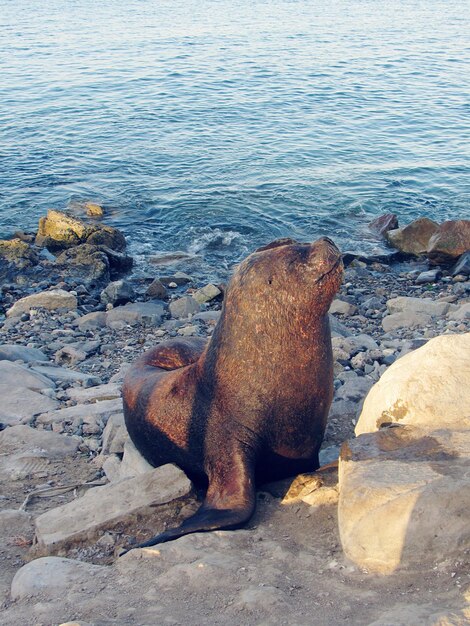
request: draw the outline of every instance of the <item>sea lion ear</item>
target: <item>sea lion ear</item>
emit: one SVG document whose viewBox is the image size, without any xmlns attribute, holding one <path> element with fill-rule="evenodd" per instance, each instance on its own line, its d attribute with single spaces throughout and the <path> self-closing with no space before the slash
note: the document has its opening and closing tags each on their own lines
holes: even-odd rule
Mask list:
<svg viewBox="0 0 470 626">
<path fill-rule="evenodd" d="M 255 252 L 259 252 L 275 248 L 282 246 L 289 245 L 298 244 L 299 242 L 290 238 L 281 238 L 275 240 L 270 243 L 266 244 L 266 245 L 256 249 Z"/>
</svg>

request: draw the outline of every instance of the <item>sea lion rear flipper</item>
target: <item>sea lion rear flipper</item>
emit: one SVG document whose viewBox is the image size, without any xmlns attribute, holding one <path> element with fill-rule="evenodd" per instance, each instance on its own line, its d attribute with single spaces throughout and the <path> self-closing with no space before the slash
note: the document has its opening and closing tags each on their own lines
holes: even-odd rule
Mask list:
<svg viewBox="0 0 470 626">
<path fill-rule="evenodd" d="M 131 548 L 143 548 L 166 542 L 194 532 L 204 532 L 219 529 L 235 529 L 245 522 L 252 516 L 255 506 L 254 474 L 252 466 L 242 454 L 238 453 L 218 460 L 208 468 L 209 484 L 205 500 L 197 512 L 186 520 L 179 526 L 165 531 L 146 541 Z"/>
</svg>

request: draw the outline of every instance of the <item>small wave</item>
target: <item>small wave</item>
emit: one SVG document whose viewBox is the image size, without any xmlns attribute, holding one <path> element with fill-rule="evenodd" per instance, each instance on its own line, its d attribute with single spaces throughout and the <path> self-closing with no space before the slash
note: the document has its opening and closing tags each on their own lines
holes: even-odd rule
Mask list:
<svg viewBox="0 0 470 626">
<path fill-rule="evenodd" d="M 188 247 L 188 252 L 192 254 L 197 254 L 206 250 L 211 251 L 223 250 L 229 248 L 234 244 L 238 244 L 242 237 L 242 233 L 233 230 L 225 231 L 218 228 L 214 228 L 201 234 L 197 234 Z"/>
</svg>

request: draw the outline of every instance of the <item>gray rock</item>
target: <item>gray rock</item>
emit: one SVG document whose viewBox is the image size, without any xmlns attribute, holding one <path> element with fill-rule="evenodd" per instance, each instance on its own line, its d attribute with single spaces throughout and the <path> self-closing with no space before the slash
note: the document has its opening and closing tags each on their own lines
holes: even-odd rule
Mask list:
<svg viewBox="0 0 470 626">
<path fill-rule="evenodd" d="M 437 282 L 442 275 L 442 272 L 438 269 L 434 269 L 419 273 L 416 279 L 416 284 L 421 284 L 432 283 Z"/>
<path fill-rule="evenodd" d="M 193 314 L 200 312 L 200 307 L 199 303 L 190 296 L 185 296 L 169 303 L 169 310 L 172 317 L 177 319 L 186 318 Z"/>
<path fill-rule="evenodd" d="M 329 323 L 331 331 L 332 336 L 339 336 L 346 337 L 352 334 L 350 330 L 343 324 L 333 315 L 329 314 Z"/>
<path fill-rule="evenodd" d="M 133 300 L 135 297 L 135 291 L 131 284 L 123 280 L 119 280 L 109 283 L 107 286 L 100 294 L 100 299 L 103 304 L 122 305 Z"/>
<path fill-rule="evenodd" d="M 387 333 L 400 328 L 414 328 L 427 326 L 431 321 L 432 317 L 424 313 L 420 313 L 409 311 L 405 312 L 400 312 L 385 316 L 382 321 L 382 327 Z"/>
<path fill-rule="evenodd" d="M 67 345 L 62 348 L 56 352 L 55 357 L 55 361 L 58 365 L 67 364 L 73 365 L 85 360 L 87 356 L 86 352 L 75 347 L 71 345 Z"/>
<path fill-rule="evenodd" d="M 435 233 L 438 228 L 438 224 L 427 218 L 419 218 L 404 227 L 387 231 L 386 236 L 391 245 L 405 253 L 418 255 L 426 253 L 431 236 Z"/>
<path fill-rule="evenodd" d="M 11 596 L 13 601 L 39 596 L 44 599 L 56 599 L 71 593 L 76 589 L 82 587 L 91 580 L 96 587 L 98 581 L 105 582 L 109 572 L 108 567 L 93 565 L 80 561 L 56 557 L 43 557 L 26 564 L 16 573 L 11 586 Z"/>
<path fill-rule="evenodd" d="M 67 389 L 67 394 L 68 398 L 80 404 L 105 400 L 108 400 L 121 397 L 121 385 L 117 383 L 109 383 L 88 388 L 78 388 L 76 387 Z"/>
<path fill-rule="evenodd" d="M 219 320 L 221 315 L 221 311 L 205 311 L 192 316 L 192 321 L 202 321 L 205 323 L 215 323 Z"/>
<path fill-rule="evenodd" d="M 173 274 L 162 276 L 160 276 L 160 280 L 163 285 L 167 286 L 171 283 L 175 283 L 178 287 L 189 283 L 193 281 L 192 277 L 185 273 L 180 271 L 178 271 Z"/>
<path fill-rule="evenodd" d="M 0 346 L 0 360 L 6 360 L 13 361 L 20 360 L 26 363 L 38 361 L 48 361 L 48 358 L 41 350 L 18 345 L 2 344 Z"/>
<path fill-rule="evenodd" d="M 462 275 L 466 276 L 470 276 L 470 250 L 460 256 L 457 262 L 451 270 L 452 276 Z"/>
<path fill-rule="evenodd" d="M 90 490 L 82 497 L 60 507 L 48 511 L 36 518 L 36 532 L 37 550 L 39 554 L 52 554 L 71 546 L 88 542 L 99 537 L 103 530 L 110 531 L 119 526 L 120 529 L 138 520 L 141 525 L 145 520 L 152 521 L 152 526 L 158 527 L 158 519 L 160 512 L 164 517 L 167 512 L 167 506 L 176 501 L 179 505 L 191 495 L 191 484 L 182 471 L 172 465 L 165 465 L 144 474 Z"/>
<path fill-rule="evenodd" d="M 138 323 L 144 323 L 152 325 L 160 325 L 164 312 L 164 307 L 160 304 L 148 302 L 140 302 L 138 303 L 132 303 L 117 307 L 109 311 L 106 316 L 106 325 L 113 328 L 113 325 L 122 323 L 130 325 L 134 325 Z"/>
<path fill-rule="evenodd" d="M 0 423 L 8 425 L 13 425 L 22 422 L 31 422 L 35 416 L 46 411 L 51 411 L 57 409 L 59 402 L 43 394 L 24 387 L 13 387 L 9 384 L 0 383 L 0 393 L 2 398 L 2 402 L 0 408 Z"/>
<path fill-rule="evenodd" d="M 0 384 L 4 385 L 13 390 L 17 388 L 24 388 L 36 391 L 40 391 L 47 388 L 51 389 L 55 388 L 54 382 L 49 378 L 33 370 L 19 364 L 4 360 L 0 362 Z"/>
<path fill-rule="evenodd" d="M 148 472 L 154 469 L 139 452 L 130 439 L 126 439 L 124 446 L 124 452 L 120 468 L 120 478 L 125 478 L 137 476 Z"/>
<path fill-rule="evenodd" d="M 123 413 L 117 413 L 109 418 L 103 433 L 102 451 L 102 455 L 121 454 L 124 452 L 124 446 L 129 437 L 125 424 Z"/>
<path fill-rule="evenodd" d="M 453 320 L 463 320 L 470 319 L 470 301 L 458 307 L 458 309 L 449 313 L 447 316 L 448 319 Z"/>
<path fill-rule="evenodd" d="M 77 306 L 77 298 L 72 294 L 61 289 L 52 289 L 54 290 L 40 292 L 20 299 L 7 311 L 7 317 L 14 317 L 19 316 L 33 308 L 44 308 L 50 310 L 76 310 Z"/>
<path fill-rule="evenodd" d="M 30 368 L 35 372 L 42 374 L 54 382 L 71 383 L 69 384 L 79 383 L 84 387 L 89 387 L 100 384 L 101 380 L 95 376 L 61 367 L 47 366 L 38 365 Z"/>
<path fill-rule="evenodd" d="M 400 606 L 386 612 L 376 620 L 367 626 L 467 626 L 470 622 L 470 606 L 458 610 L 455 606 L 446 608 L 438 605 L 409 605 L 405 606 Z"/>
<path fill-rule="evenodd" d="M 336 298 L 332 303 L 329 310 L 329 314 L 337 314 L 342 315 L 347 317 L 353 315 L 358 311 L 356 306 L 338 298 Z"/>
<path fill-rule="evenodd" d="M 387 309 L 391 314 L 398 313 L 412 313 L 423 314 L 429 316 L 436 316 L 440 317 L 446 314 L 451 309 L 455 307 L 447 302 L 435 302 L 428 298 L 421 298 L 400 296 L 387 301 Z"/>
<path fill-rule="evenodd" d="M 157 278 L 152 281 L 152 282 L 147 289 L 146 295 L 152 298 L 159 299 L 165 299 L 168 295 L 167 290 L 161 281 Z"/>
<path fill-rule="evenodd" d="M 82 404 L 44 413 L 38 416 L 37 421 L 38 424 L 50 425 L 54 423 L 67 422 L 72 422 L 77 418 L 83 419 L 87 416 L 99 416 L 105 424 L 111 415 L 122 411 L 122 401 L 119 399 L 105 400 L 91 404 Z"/>
<path fill-rule="evenodd" d="M 105 327 L 106 323 L 107 313 L 99 311 L 98 312 L 94 312 L 84 315 L 76 320 L 76 324 L 81 331 L 89 330 L 93 330 Z"/>
</svg>

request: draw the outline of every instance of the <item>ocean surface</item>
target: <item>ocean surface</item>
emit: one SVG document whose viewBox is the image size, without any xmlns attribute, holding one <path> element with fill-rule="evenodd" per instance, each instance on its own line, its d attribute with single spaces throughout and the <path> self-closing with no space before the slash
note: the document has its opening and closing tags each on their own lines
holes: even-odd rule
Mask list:
<svg viewBox="0 0 470 626">
<path fill-rule="evenodd" d="M 460 0 L 239 0 L 233 3 L 226 0 L 0 0 L 0 237 L 19 229 L 36 230 L 38 219 L 49 208 L 63 209 L 87 200 L 101 203 L 107 211 L 106 221 L 124 230 L 132 253 L 142 260 L 155 253 L 178 250 L 200 255 L 199 264 L 222 272 L 258 245 L 285 235 L 307 241 L 326 233 L 346 250 L 370 252 L 382 249 L 367 230 L 367 223 L 382 212 L 397 212 L 402 225 L 423 214 L 438 221 L 470 215 L 470 36 L 468 3 Z"/>
</svg>

